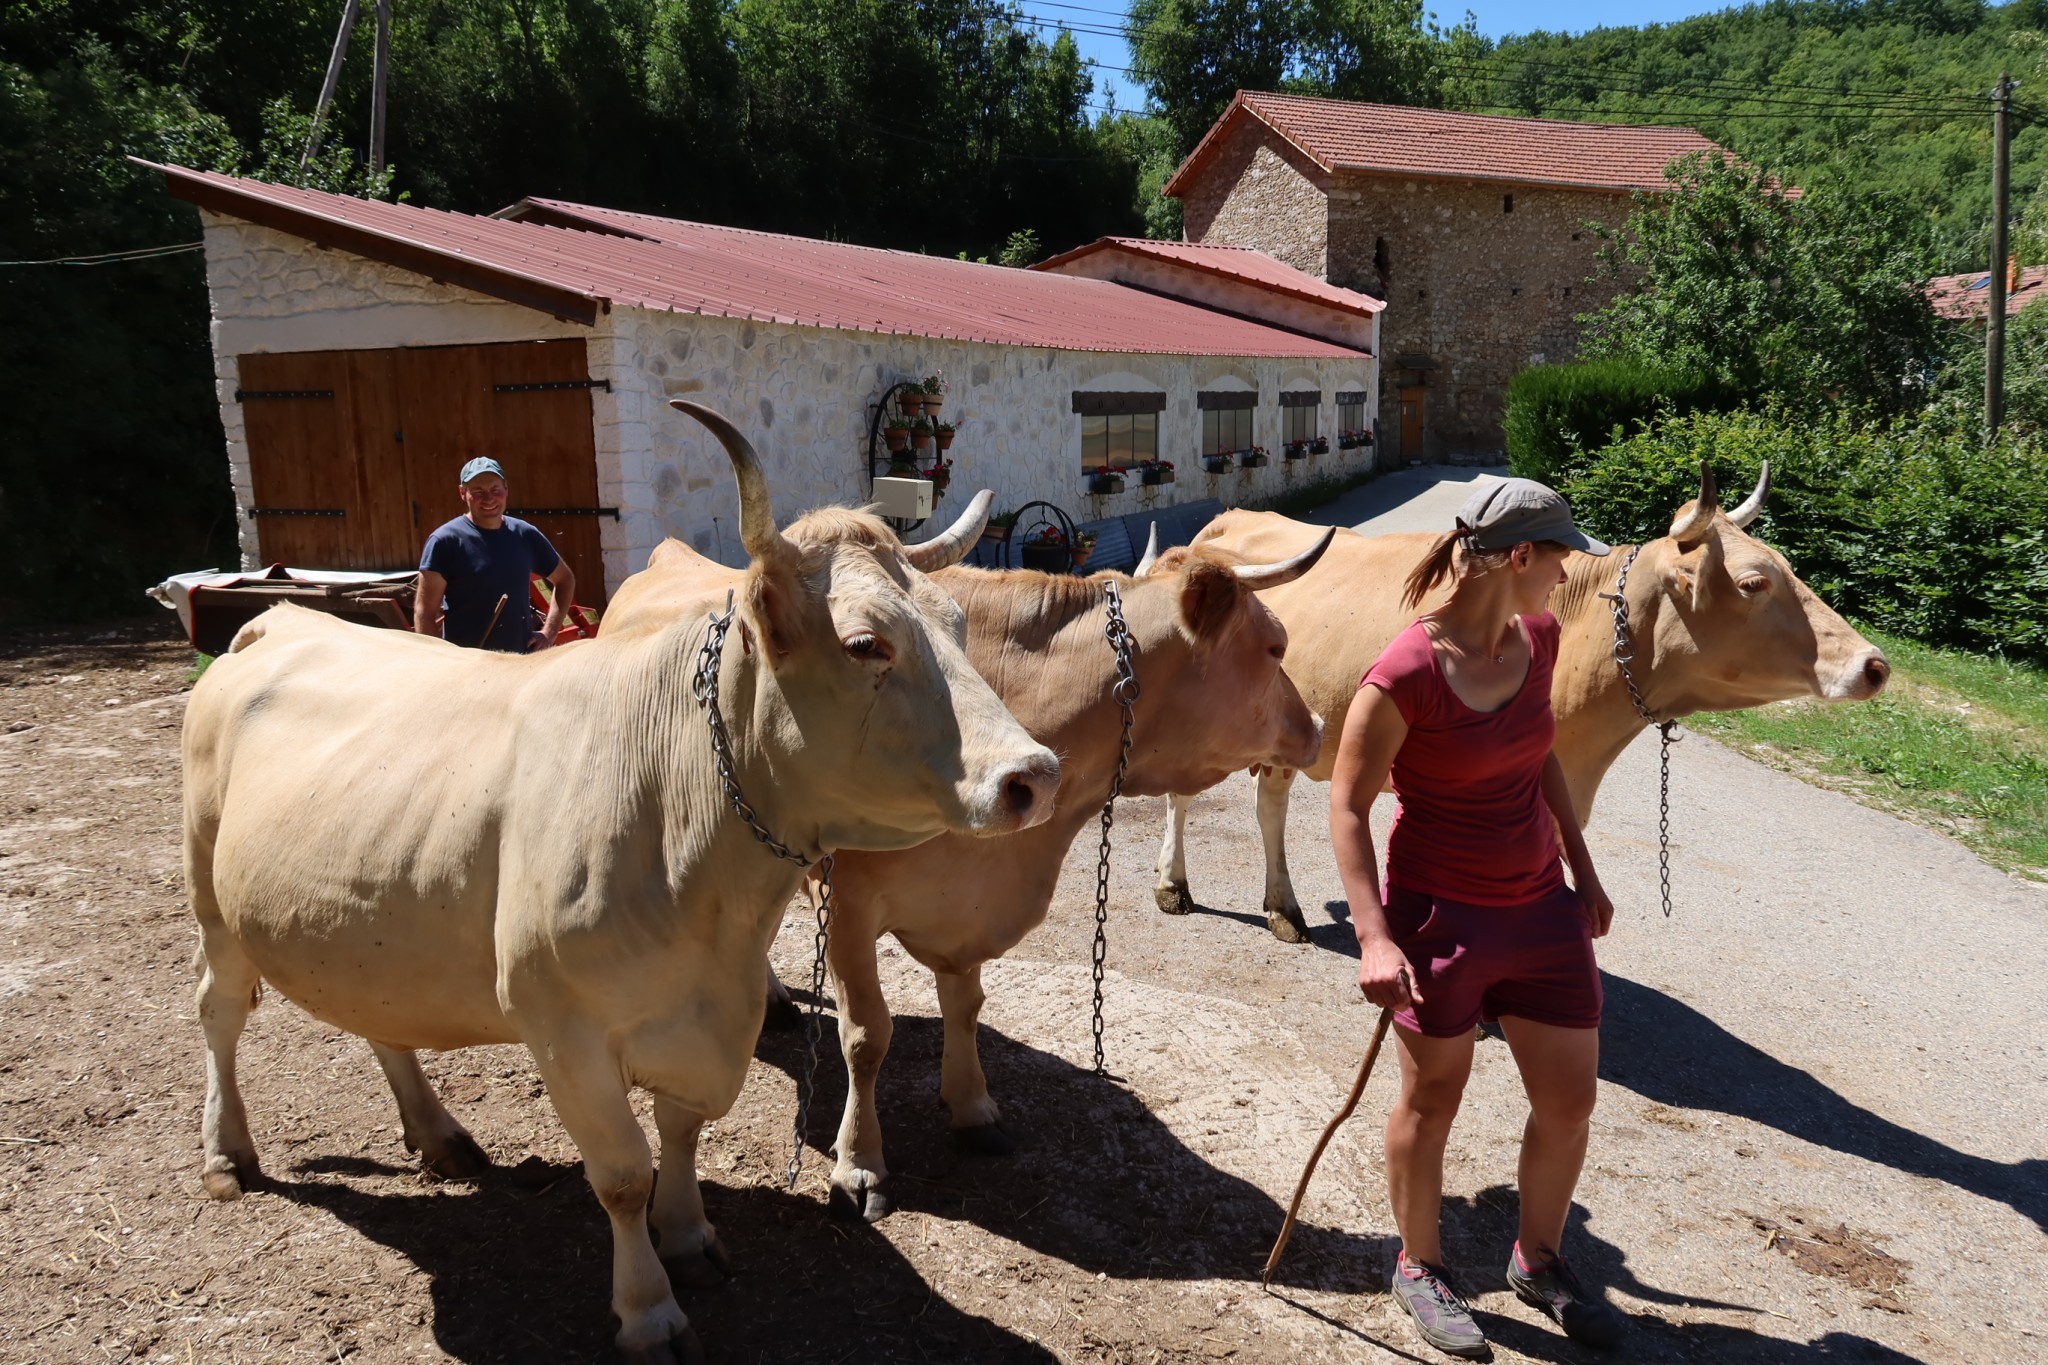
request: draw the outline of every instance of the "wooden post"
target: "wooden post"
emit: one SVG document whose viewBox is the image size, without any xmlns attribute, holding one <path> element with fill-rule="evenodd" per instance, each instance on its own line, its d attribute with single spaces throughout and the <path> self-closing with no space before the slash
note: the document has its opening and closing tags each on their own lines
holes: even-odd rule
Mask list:
<svg viewBox="0 0 2048 1365">
<path fill-rule="evenodd" d="M 359 15 L 360 0 L 347 0 L 320 94 L 317 101 L 308 142 L 300 160 L 300 170 L 304 171 L 312 158 L 317 152 L 325 116 L 332 102 L 351 35 Z"/>
<path fill-rule="evenodd" d="M 387 124 L 387 103 L 390 50 L 391 0 L 376 0 L 376 31 L 369 159 L 372 175 L 380 174 L 385 168 L 385 143 Z"/>
<path fill-rule="evenodd" d="M 1985 422 L 1987 438 L 1996 435 L 2003 418 L 2003 381 L 2009 261 L 2009 163 L 2011 95 L 2014 85 L 2008 73 L 2002 73 L 1994 94 L 1993 155 L 1993 208 L 1986 344 Z"/>
</svg>

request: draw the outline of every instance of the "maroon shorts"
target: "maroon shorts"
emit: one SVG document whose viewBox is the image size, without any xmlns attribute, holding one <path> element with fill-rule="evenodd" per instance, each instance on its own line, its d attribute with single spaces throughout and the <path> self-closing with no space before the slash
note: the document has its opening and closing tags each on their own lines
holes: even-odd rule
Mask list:
<svg viewBox="0 0 2048 1365">
<path fill-rule="evenodd" d="M 1597 1028 L 1604 999 L 1586 912 L 1575 890 L 1563 885 L 1558 891 L 1536 902 L 1507 906 L 1475 906 L 1400 888 L 1388 889 L 1385 916 L 1391 937 L 1415 968 L 1424 1002 L 1394 1015 L 1400 1026 L 1429 1037 L 1450 1038 L 1470 1031 L 1480 1022 L 1511 1016 L 1567 1028 Z"/>
</svg>

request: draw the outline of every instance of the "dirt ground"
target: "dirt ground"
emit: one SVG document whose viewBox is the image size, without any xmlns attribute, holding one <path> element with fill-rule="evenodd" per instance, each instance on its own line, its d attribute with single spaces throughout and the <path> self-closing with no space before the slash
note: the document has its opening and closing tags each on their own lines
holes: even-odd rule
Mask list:
<svg viewBox="0 0 2048 1365">
<path fill-rule="evenodd" d="M 1089 1075 L 1087 1006 L 1092 840 L 1071 859 L 1051 924 L 989 973 L 982 1057 L 1020 1149 L 999 1159 L 951 1148 L 936 1093 L 939 1029 L 929 978 L 885 944 L 883 968 L 899 1027 L 879 1091 L 897 1212 L 873 1228 L 832 1223 L 822 1195 L 844 1082 L 828 1015 L 803 1180 L 782 1188 L 802 1035 L 768 1034 L 737 1108 L 707 1131 L 699 1157 L 707 1204 L 739 1272 L 723 1287 L 679 1295 L 715 1362 L 1436 1360 L 1381 1293 L 1393 1243 L 1376 1157 L 1391 1068 L 1330 1150 L 1272 1296 L 1256 1280 L 1303 1158 L 1345 1090 L 1372 1020 L 1357 1000 L 1333 878 L 1312 855 L 1322 788 L 1295 801 L 1296 876 L 1317 940 L 1304 949 L 1272 941 L 1257 914 L 1261 863 L 1247 789 L 1223 791 L 1198 808 L 1190 859 L 1205 912 L 1179 920 L 1156 914 L 1149 891 L 1161 804 L 1130 801 L 1119 824 L 1107 1017 L 1111 1082 Z M 488 1048 L 426 1058 L 427 1070 L 497 1168 L 477 1183 L 435 1182 L 403 1151 L 395 1109 L 366 1047 L 270 995 L 246 1033 L 240 1070 L 267 1181 L 235 1205 L 206 1202 L 197 1182 L 202 1061 L 179 865 L 179 725 L 191 652 L 163 620 L 0 642 L 0 1257 L 0 1365 L 49 1361 L 597 1361 L 610 1356 L 608 1229 L 522 1049 Z M 1800 1055 L 1807 1040 L 1876 1021 L 1841 1012 L 1858 989 L 1856 954 L 1896 960 L 1890 939 L 1845 938 L 1812 959 L 1835 993 L 1777 1011 L 1785 1042 L 1741 1034 L 1769 947 L 1739 942 L 1719 956 L 1662 948 L 1639 895 L 1626 916 L 1642 947 L 1609 953 L 1607 1052 L 1593 1156 L 1570 1233 L 1579 1262 L 1632 1317 L 1628 1361 L 2048 1361 L 2042 1293 L 2048 1190 L 2035 946 L 2004 964 L 2011 1037 L 1961 1045 L 1908 1021 L 1888 1079 L 1845 1046 L 1825 1064 Z M 1506 1293 L 1500 1273 L 1515 1222 L 1516 1083 L 1503 1046 L 1484 1042 L 1448 1172 L 1447 1248 L 1504 1360 L 1589 1361 Z M 1595 842 L 1619 901 L 1655 871 L 1637 819 Z M 1694 923 L 1749 924 L 1771 878 L 1747 876 L 1748 892 L 1704 897 Z M 775 951 L 784 981 L 808 981 L 809 934 L 792 918 Z M 1998 1094 L 1962 1113 L 1950 1072 L 1967 1064 Z M 1929 877 L 1973 877 L 1942 842 Z M 1694 848 L 1681 868 L 1726 866 Z"/>
</svg>

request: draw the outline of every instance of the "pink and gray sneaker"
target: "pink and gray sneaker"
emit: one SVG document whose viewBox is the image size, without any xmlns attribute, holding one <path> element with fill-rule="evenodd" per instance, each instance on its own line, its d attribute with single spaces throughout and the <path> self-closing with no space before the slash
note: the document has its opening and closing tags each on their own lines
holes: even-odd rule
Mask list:
<svg viewBox="0 0 2048 1365">
<path fill-rule="evenodd" d="M 1491 1349 L 1469 1311 L 1448 1283 L 1444 1269 L 1408 1259 L 1404 1249 L 1399 1255 L 1389 1284 L 1394 1298 L 1410 1316 L 1426 1342 L 1447 1354 L 1464 1359 L 1491 1360 Z"/>
<path fill-rule="evenodd" d="M 1563 1257 L 1554 1256 L 1539 1266 L 1530 1266 L 1517 1242 L 1507 1265 L 1506 1280 L 1519 1299 L 1557 1322 L 1569 1338 L 1587 1345 L 1605 1348 L 1619 1344 L 1623 1331 L 1624 1318 L 1616 1309 L 1585 1289 Z"/>
</svg>

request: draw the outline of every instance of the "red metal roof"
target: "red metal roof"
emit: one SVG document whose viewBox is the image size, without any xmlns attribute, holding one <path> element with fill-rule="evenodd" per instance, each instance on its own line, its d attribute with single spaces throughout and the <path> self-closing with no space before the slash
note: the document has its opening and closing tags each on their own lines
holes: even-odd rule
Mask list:
<svg viewBox="0 0 2048 1365">
<path fill-rule="evenodd" d="M 578 321 L 593 322 L 602 304 L 728 317 L 767 323 L 1079 351 L 1265 357 L 1347 358 L 1363 352 L 1113 283 L 533 200 L 553 222 L 470 215 L 329 194 L 170 166 L 158 166 L 174 196 L 219 212 Z M 593 220 L 589 226 L 561 225 L 576 216 Z"/>
<path fill-rule="evenodd" d="M 1107 237 L 1040 262 L 1031 269 L 1050 270 L 1077 259 L 1106 250 L 1118 250 L 1241 282 L 1340 311 L 1369 317 L 1385 309 L 1385 302 L 1372 296 L 1334 286 L 1248 246 L 1163 241 L 1139 238 Z"/>
<path fill-rule="evenodd" d="M 1685 127 L 1620 125 L 1497 116 L 1246 91 L 1240 93 L 1162 190 L 1178 198 L 1191 176 L 1219 149 L 1228 130 L 1246 117 L 1260 120 L 1326 170 L 1565 186 L 1620 191 L 1663 189 L 1665 166 L 1681 155 L 1722 150 L 1704 135 Z"/>
<path fill-rule="evenodd" d="M 1990 275 L 1987 271 L 1934 277 L 1924 289 L 1936 314 L 1955 321 L 1982 320 L 1988 316 Z M 2016 280 L 2009 277 L 2005 315 L 2013 317 L 2038 299 L 2048 295 L 2048 265 L 2019 269 Z"/>
</svg>

